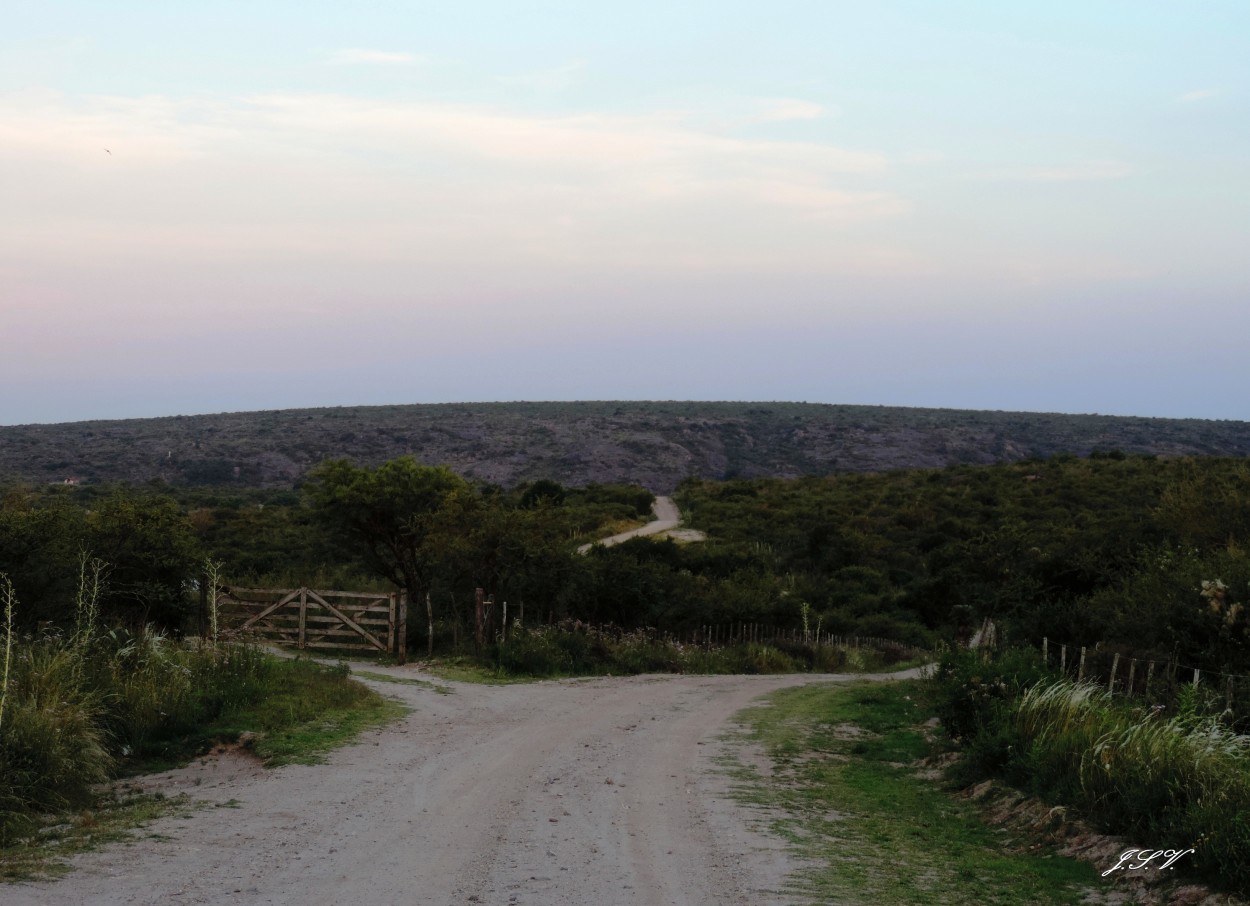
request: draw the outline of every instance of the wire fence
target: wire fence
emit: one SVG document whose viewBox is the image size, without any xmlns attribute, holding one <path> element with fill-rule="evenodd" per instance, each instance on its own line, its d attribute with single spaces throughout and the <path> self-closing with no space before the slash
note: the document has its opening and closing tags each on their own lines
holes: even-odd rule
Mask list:
<svg viewBox="0 0 1250 906">
<path fill-rule="evenodd" d="M 1104 685 L 1110 693 L 1134 697 L 1170 697 L 1186 684 L 1215 696 L 1223 696 L 1225 709 L 1231 711 L 1240 703 L 1243 707 L 1250 704 L 1250 674 L 1221 672 L 1185 664 L 1175 656 L 1165 658 L 1132 656 L 1100 642 L 1092 647 L 1055 643 L 1044 637 L 1039 645 L 1044 664 L 1078 681 Z"/>
</svg>

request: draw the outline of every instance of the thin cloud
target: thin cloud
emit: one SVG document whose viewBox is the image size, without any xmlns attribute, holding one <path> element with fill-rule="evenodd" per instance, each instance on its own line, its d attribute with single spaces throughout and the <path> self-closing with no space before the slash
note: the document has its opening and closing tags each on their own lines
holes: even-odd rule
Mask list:
<svg viewBox="0 0 1250 906">
<path fill-rule="evenodd" d="M 975 175 L 969 178 L 987 181 L 1064 182 L 1100 181 L 1122 179 L 1132 175 L 1136 172 L 1136 168 L 1125 162 L 1113 160 L 1092 160 L 1075 162 L 1057 166 L 1042 166 L 1014 168 Z"/>
<path fill-rule="evenodd" d="M 698 127 L 675 114 L 636 115 L 590 114 L 555 116 L 524 115 L 485 107 L 389 102 L 330 95 L 269 95 L 249 99 L 240 117 L 258 130 L 273 128 L 318 134 L 345 146 L 354 143 L 414 151 L 448 150 L 481 158 L 524 165 L 574 166 L 597 172 L 649 167 L 688 170 L 706 175 L 742 171 L 799 171 L 811 175 L 884 173 L 887 164 L 883 156 L 819 143 L 736 138 Z"/>
<path fill-rule="evenodd" d="M 1214 89 L 1202 89 L 1188 92 L 1181 95 L 1176 99 L 1181 103 L 1192 103 L 1197 102 L 1215 97 L 1219 92 Z"/>
<path fill-rule="evenodd" d="M 595 262 L 600 266 L 740 266 L 748 257 L 761 267 L 810 266 L 816 245 L 827 262 L 830 243 L 846 225 L 890 220 L 908 214 L 909 202 L 891 190 L 884 156 L 819 142 L 743 137 L 675 113 L 539 115 L 487 106 L 403 102 L 334 95 L 291 94 L 228 98 L 0 96 L 0 163 L 9 172 L 60 168 L 56 193 L 47 180 L 27 179 L 18 199 L 0 214 L 0 232 L 23 236 L 21 254 L 71 245 L 103 260 L 158 246 L 166 257 L 236 254 L 248 260 L 316 256 L 364 261 L 411 257 L 418 248 L 433 261 L 479 260 L 488 248 L 491 260 Z M 17 220 L 9 211 L 39 211 L 38 223 Z"/>
<path fill-rule="evenodd" d="M 410 65 L 424 62 L 423 58 L 414 54 L 403 52 L 393 52 L 369 49 L 351 48 L 337 50 L 330 55 L 327 61 L 333 65 Z"/>
</svg>

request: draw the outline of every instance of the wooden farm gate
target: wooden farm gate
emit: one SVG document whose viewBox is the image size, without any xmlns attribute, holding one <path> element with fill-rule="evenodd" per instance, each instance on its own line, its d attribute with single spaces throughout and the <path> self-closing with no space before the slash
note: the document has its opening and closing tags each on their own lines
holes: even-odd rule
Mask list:
<svg viewBox="0 0 1250 906">
<path fill-rule="evenodd" d="M 223 627 L 231 633 L 249 634 L 299 649 L 342 649 L 393 654 L 401 665 L 405 662 L 407 593 L 374 593 L 316 590 L 305 587 L 290 589 L 267 589 L 227 587 L 218 591 L 217 604 Z"/>
</svg>

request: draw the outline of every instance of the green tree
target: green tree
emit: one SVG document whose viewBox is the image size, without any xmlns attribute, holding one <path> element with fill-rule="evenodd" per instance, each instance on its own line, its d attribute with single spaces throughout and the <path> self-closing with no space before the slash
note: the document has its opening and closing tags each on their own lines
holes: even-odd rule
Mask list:
<svg viewBox="0 0 1250 906">
<path fill-rule="evenodd" d="M 117 621 L 136 626 L 154 623 L 166 629 L 180 631 L 192 607 L 184 591 L 185 582 L 197 574 L 202 552 L 189 522 L 172 499 L 118 492 L 105 499 L 87 517 L 86 550 L 108 565 L 100 610 L 105 621 Z"/>
<path fill-rule="evenodd" d="M 468 483 L 445 467 L 423 466 L 407 455 L 387 462 L 375 468 L 359 467 L 345 459 L 327 461 L 311 471 L 304 488 L 320 521 L 330 531 L 356 545 L 370 569 L 408 592 L 409 600 L 416 607 L 425 599 L 435 575 L 445 559 L 435 540 L 440 532 L 440 515 L 455 497 L 470 492 Z"/>
</svg>

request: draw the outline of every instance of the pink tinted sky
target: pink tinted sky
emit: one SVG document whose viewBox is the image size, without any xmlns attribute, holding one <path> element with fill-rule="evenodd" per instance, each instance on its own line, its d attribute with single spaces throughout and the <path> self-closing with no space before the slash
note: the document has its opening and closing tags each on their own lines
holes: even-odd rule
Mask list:
<svg viewBox="0 0 1250 906">
<path fill-rule="evenodd" d="M 122 25 L 87 4 L 20 12 L 0 43 L 0 424 L 299 406 L 490 399 L 752 398 L 1248 419 L 1246 335 L 1250 322 L 1250 155 L 1245 12 L 1218 2 L 1188 13 L 1167 5 L 1132 4 L 1125 21 L 1081 3 L 1010 15 L 988 2 L 943 15 L 918 2 L 814 13 L 810 5 L 782 3 L 761 23 L 750 4 L 718 4 L 714 34 L 698 10 L 669 15 L 658 34 L 659 8 L 581 17 L 559 2 L 522 21 L 502 14 L 494 26 L 385 7 L 352 18 L 330 6 L 256 11 L 228 2 L 197 27 L 175 28 L 141 5 L 119 4 Z"/>
</svg>

